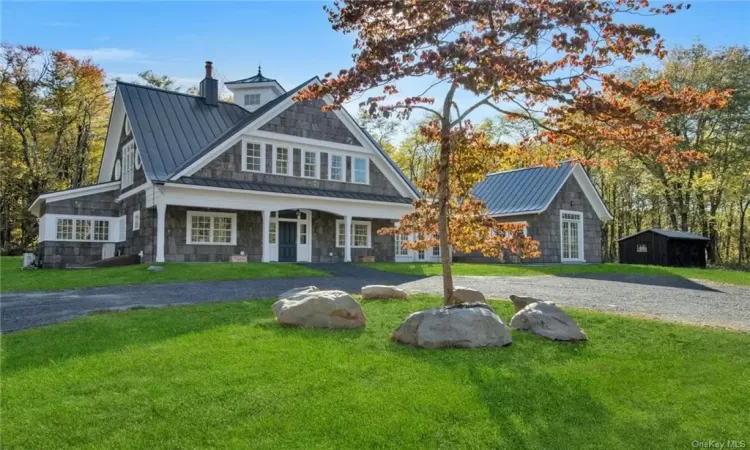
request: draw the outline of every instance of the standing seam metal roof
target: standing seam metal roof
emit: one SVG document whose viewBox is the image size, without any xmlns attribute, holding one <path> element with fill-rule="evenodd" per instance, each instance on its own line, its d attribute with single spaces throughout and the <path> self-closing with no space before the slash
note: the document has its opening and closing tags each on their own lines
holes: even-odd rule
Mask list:
<svg viewBox="0 0 750 450">
<path fill-rule="evenodd" d="M 542 211 L 556 194 L 575 166 L 569 161 L 560 162 L 559 167 L 536 167 L 500 172 L 488 175 L 486 179 L 474 186 L 473 193 L 474 197 L 485 202 L 490 215 L 512 215 Z"/>
<path fill-rule="evenodd" d="M 704 236 L 699 235 L 692 233 L 674 230 L 664 230 L 655 228 L 651 228 L 620 239 L 617 241 L 622 241 L 636 236 L 644 233 L 651 232 L 661 235 L 671 239 L 698 240 L 709 241 L 710 239 Z"/>
</svg>

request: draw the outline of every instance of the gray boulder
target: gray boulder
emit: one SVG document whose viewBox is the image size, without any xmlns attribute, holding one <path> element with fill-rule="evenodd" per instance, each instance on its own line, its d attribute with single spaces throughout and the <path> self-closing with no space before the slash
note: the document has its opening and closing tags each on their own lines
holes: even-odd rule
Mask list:
<svg viewBox="0 0 750 450">
<path fill-rule="evenodd" d="M 493 309 L 486 303 L 458 305 L 454 307 L 437 308 L 413 313 L 392 333 L 391 341 L 429 349 L 447 348 L 499 347 L 511 344 L 512 340 L 510 331 Z"/>
<path fill-rule="evenodd" d="M 530 304 L 543 301 L 532 297 L 527 297 L 512 295 L 510 295 L 510 299 L 513 303 L 516 312 L 518 312 Z"/>
<path fill-rule="evenodd" d="M 307 286 L 305 287 L 300 287 L 291 289 L 279 295 L 277 299 L 293 299 L 299 296 L 300 297 L 304 296 L 309 293 L 319 291 L 319 289 L 315 286 Z"/>
<path fill-rule="evenodd" d="M 384 285 L 370 285 L 362 287 L 361 291 L 362 299 L 403 299 L 408 297 L 407 292 L 394 286 Z"/>
<path fill-rule="evenodd" d="M 305 328 L 360 328 L 366 326 L 366 317 L 360 305 L 348 294 L 342 291 L 332 290 L 330 291 L 314 291 L 303 295 L 299 294 L 293 299 L 283 299 L 276 302 L 272 305 L 272 309 L 278 323 L 284 325 L 298 326 Z"/>
<path fill-rule="evenodd" d="M 458 303 L 486 303 L 486 300 L 484 294 L 477 290 L 465 287 L 455 286 L 453 293 L 453 299 Z"/>
<path fill-rule="evenodd" d="M 584 340 L 588 339 L 585 333 L 574 320 L 570 318 L 567 314 L 555 305 L 549 302 L 539 301 L 528 305 L 514 315 L 511 320 L 510 324 L 513 328 L 553 340 L 569 341 Z"/>
<path fill-rule="evenodd" d="M 147 271 L 154 272 L 160 272 L 164 270 L 165 269 L 164 266 L 158 266 L 152 265 L 147 268 Z"/>
</svg>

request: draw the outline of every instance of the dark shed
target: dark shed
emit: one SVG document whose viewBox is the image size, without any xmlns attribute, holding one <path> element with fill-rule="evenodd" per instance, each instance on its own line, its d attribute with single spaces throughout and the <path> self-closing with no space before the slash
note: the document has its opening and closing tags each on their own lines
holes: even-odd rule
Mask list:
<svg viewBox="0 0 750 450">
<path fill-rule="evenodd" d="M 709 239 L 705 237 L 687 232 L 656 229 L 649 229 L 619 240 L 619 262 L 629 264 L 644 264 L 668 266 L 693 267 L 706 267 L 706 249 Z"/>
</svg>

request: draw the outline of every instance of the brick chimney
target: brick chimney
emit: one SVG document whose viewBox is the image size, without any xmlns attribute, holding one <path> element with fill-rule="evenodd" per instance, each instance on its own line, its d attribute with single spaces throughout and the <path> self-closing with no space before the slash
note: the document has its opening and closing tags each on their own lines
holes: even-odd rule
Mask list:
<svg viewBox="0 0 750 450">
<path fill-rule="evenodd" d="M 205 66 L 205 78 L 200 83 L 199 90 L 199 94 L 207 105 L 216 106 L 218 105 L 218 81 L 212 77 L 212 71 L 213 69 L 211 61 L 206 61 Z"/>
</svg>

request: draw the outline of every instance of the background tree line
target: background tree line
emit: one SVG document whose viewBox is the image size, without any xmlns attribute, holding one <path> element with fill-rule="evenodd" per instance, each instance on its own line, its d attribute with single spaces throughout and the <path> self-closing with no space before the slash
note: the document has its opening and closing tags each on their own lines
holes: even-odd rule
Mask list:
<svg viewBox="0 0 750 450">
<path fill-rule="evenodd" d="M 624 70 L 621 75 L 634 82 L 665 80 L 676 89 L 688 87 L 704 93 L 712 89 L 732 91 L 730 103 L 720 110 L 705 109 L 694 115 L 680 115 L 670 118 L 668 125 L 673 134 L 682 138 L 677 150 L 683 152 L 698 152 L 698 156 L 677 172 L 666 170 L 662 162 L 645 156 L 630 159 L 622 148 L 607 148 L 597 154 L 597 163 L 587 168 L 615 219 L 603 226 L 602 247 L 605 260 L 617 261 L 618 239 L 651 227 L 690 231 L 710 238 L 708 257 L 712 264 L 747 264 L 750 259 L 750 240 L 747 236 L 748 211 L 750 207 L 750 50 L 746 47 L 733 47 L 711 50 L 700 44 L 691 47 L 674 49 L 659 68 L 643 66 Z M 359 119 L 411 179 L 418 181 L 429 175 L 438 155 L 436 145 L 425 140 L 419 130 L 420 122 L 403 124 L 395 120 L 373 119 L 363 113 Z M 518 142 L 535 134 L 536 130 L 527 124 L 509 121 L 499 117 L 486 120 L 478 126 L 499 142 Z M 487 172 L 523 167 L 531 163 L 545 160 L 547 155 L 559 154 L 539 145 L 531 151 L 508 151 L 488 165 Z M 589 148 L 570 148 L 567 156 L 591 157 Z M 402 137 L 401 143 L 394 143 L 397 136 Z"/>
</svg>

